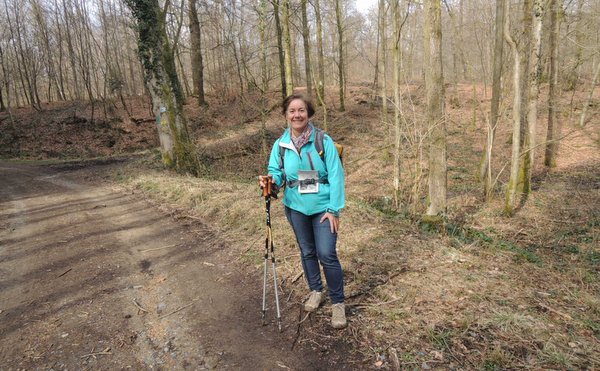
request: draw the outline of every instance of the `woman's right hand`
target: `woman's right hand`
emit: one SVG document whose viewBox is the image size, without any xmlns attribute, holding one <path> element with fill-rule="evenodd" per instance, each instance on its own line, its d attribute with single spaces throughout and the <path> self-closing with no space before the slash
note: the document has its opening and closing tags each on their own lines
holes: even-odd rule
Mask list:
<svg viewBox="0 0 600 371">
<path fill-rule="evenodd" d="M 272 184 L 274 182 L 272 177 L 261 175 L 259 175 L 259 184 L 261 188 L 265 188 L 267 185 L 267 181 L 268 183 L 269 179 Z"/>
</svg>

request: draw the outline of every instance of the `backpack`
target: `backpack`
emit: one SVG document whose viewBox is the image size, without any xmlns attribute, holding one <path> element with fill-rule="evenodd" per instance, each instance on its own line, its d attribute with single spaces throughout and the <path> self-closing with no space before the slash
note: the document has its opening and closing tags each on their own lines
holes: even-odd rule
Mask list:
<svg viewBox="0 0 600 371">
<path fill-rule="evenodd" d="M 314 127 L 315 131 L 315 135 L 314 146 L 326 167 L 324 147 L 323 141 L 324 142 L 325 131 L 321 129 Z M 279 162 L 281 171 L 283 171 L 284 165 L 284 160 L 285 148 L 280 146 L 279 149 L 280 160 Z M 334 144 L 338 152 L 342 165 L 343 167 L 343 147 L 341 144 L 334 142 Z"/>
</svg>

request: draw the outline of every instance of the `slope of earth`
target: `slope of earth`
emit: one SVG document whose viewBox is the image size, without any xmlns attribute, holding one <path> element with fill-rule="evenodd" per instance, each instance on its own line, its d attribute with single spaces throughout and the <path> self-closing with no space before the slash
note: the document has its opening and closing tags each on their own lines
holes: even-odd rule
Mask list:
<svg viewBox="0 0 600 371">
<path fill-rule="evenodd" d="M 0 158 L 22 158 L 36 159 L 59 158 L 73 158 L 103 156 L 149 149 L 158 146 L 155 124 L 147 100 L 142 97 L 132 97 L 124 100 L 126 105 L 109 100 L 93 105 L 83 101 L 65 102 L 56 102 L 44 105 L 40 112 L 28 107 L 17 108 L 0 113 Z"/>
<path fill-rule="evenodd" d="M 346 369 L 350 367 L 346 345 L 333 339 L 319 353 L 295 343 L 295 327 L 286 326 L 282 333 L 277 332 L 275 324 L 261 325 L 259 290 L 235 260 L 226 242 L 212 229 L 200 221 L 182 216 L 167 208 L 154 205 L 103 182 L 101 175 L 123 165 L 118 160 L 42 166 L 0 162 L 0 279 L 0 362 L 2 369 L 240 369 Z M 271 305 L 267 315 L 274 317 Z"/>
</svg>

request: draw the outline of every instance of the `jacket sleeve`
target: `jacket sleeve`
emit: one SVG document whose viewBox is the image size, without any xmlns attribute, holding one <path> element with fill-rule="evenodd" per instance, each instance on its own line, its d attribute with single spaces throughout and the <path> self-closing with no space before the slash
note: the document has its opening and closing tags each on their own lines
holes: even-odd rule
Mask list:
<svg viewBox="0 0 600 371">
<path fill-rule="evenodd" d="M 329 203 L 327 206 L 327 211 L 331 212 L 338 215 L 345 205 L 345 182 L 344 171 L 338 152 L 332 139 L 327 135 L 325 135 L 323 143 L 325 154 L 324 156 L 326 164 L 328 181 L 330 186 L 330 198 Z"/>
<path fill-rule="evenodd" d="M 275 184 L 280 187 L 283 185 L 283 178 L 284 178 L 282 169 L 280 169 L 280 165 L 279 144 L 280 139 L 275 141 L 275 142 L 272 148 L 269 160 L 268 169 L 268 174 L 272 175 L 274 180 Z"/>
</svg>

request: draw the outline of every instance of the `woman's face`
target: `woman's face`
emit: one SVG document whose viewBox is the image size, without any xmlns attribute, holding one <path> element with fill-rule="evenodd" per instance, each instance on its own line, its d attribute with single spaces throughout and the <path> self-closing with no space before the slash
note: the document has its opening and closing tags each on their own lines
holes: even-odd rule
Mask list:
<svg viewBox="0 0 600 371">
<path fill-rule="evenodd" d="M 302 99 L 293 99 L 290 103 L 287 109 L 286 114 L 286 118 L 292 130 L 298 133 L 302 132 L 308 123 L 308 112 L 307 107 L 305 103 Z"/>
</svg>

